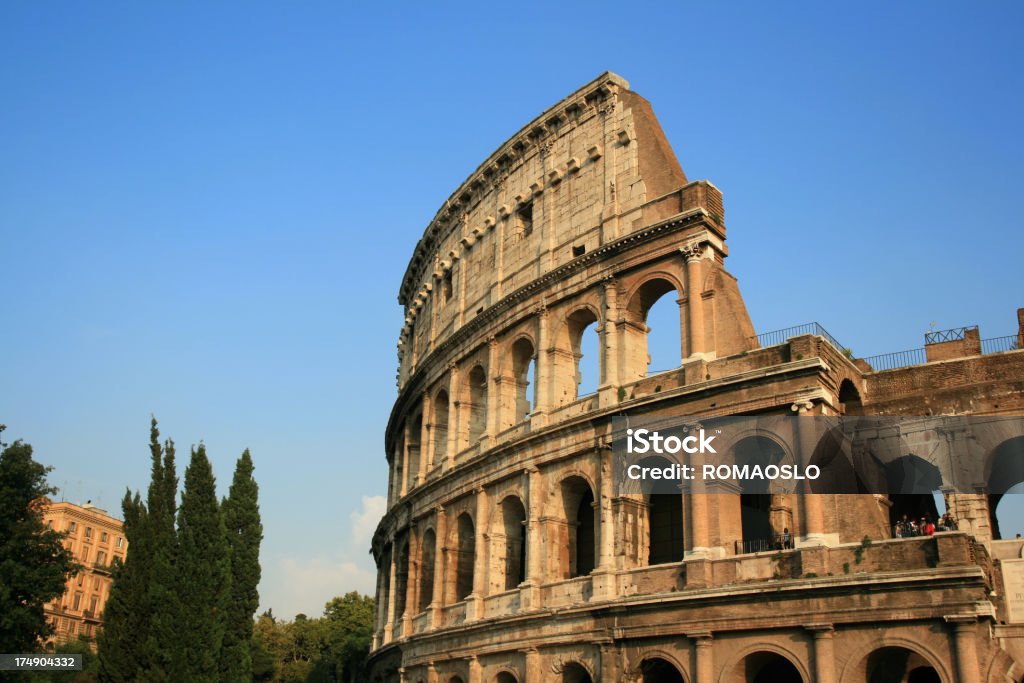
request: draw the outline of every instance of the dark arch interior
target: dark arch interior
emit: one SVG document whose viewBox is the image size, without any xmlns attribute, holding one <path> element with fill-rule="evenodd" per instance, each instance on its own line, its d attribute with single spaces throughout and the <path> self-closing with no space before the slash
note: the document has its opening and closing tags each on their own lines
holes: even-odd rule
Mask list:
<svg viewBox="0 0 1024 683">
<path fill-rule="evenodd" d="M 643 683 L 685 683 L 683 677 L 679 672 L 672 664 L 665 660 L 660 658 L 652 658 L 644 661 L 641 666 L 642 679 Z"/>
<path fill-rule="evenodd" d="M 893 528 L 905 519 L 919 522 L 922 517 L 934 523 L 938 517 L 938 512 L 932 492 L 940 490 L 942 486 L 942 475 L 936 466 L 913 454 L 908 454 L 885 464 L 885 469 L 890 500 L 892 504 L 890 508 L 890 523 Z"/>
<path fill-rule="evenodd" d="M 455 596 L 455 600 L 463 600 L 473 592 L 475 550 L 475 532 L 473 520 L 467 513 L 463 513 L 458 519 L 457 536 L 457 550 Z"/>
<path fill-rule="evenodd" d="M 517 679 L 511 673 L 505 672 L 501 672 L 496 676 L 494 683 L 518 683 Z"/>
<path fill-rule="evenodd" d="M 434 530 L 427 530 L 423 537 L 421 551 L 419 598 L 418 611 L 422 612 L 427 609 L 433 599 L 434 573 L 436 542 Z"/>
<path fill-rule="evenodd" d="M 988 498 L 990 522 L 992 529 L 993 539 L 1002 539 L 997 511 L 1000 502 L 1007 491 L 1016 485 L 1024 481 L 1024 437 L 1017 437 L 1006 441 L 1001 444 L 992 452 L 990 473 L 987 481 L 990 494 Z"/>
<path fill-rule="evenodd" d="M 562 683 L 593 683 L 593 680 L 588 672 L 579 664 L 572 663 L 565 666 L 562 675 Z"/>
<path fill-rule="evenodd" d="M 585 576 L 591 573 L 595 567 L 595 520 L 594 497 L 592 492 L 588 487 L 581 499 L 576 514 L 576 563 L 574 576 Z"/>
<path fill-rule="evenodd" d="M 682 561 L 684 554 L 684 541 L 682 495 L 675 480 L 657 480 L 645 479 L 641 485 L 648 507 L 648 565 L 655 565 Z M 663 457 L 650 456 L 637 463 L 642 468 L 663 468 L 670 467 L 671 463 Z"/>
<path fill-rule="evenodd" d="M 771 499 L 768 480 L 755 480 L 744 483 L 740 497 L 741 514 L 742 546 L 741 552 L 757 552 L 770 550 L 775 547 L 774 532 L 770 518 Z M 764 466 L 781 463 L 785 453 L 778 444 L 769 438 L 758 436 L 752 436 L 741 440 L 734 448 L 733 452 L 736 465 Z"/>
<path fill-rule="evenodd" d="M 744 664 L 745 682 L 750 683 L 803 683 L 803 679 L 794 664 L 779 654 L 767 652 L 759 652 L 748 656 L 745 660 Z"/>
<path fill-rule="evenodd" d="M 526 516 L 525 509 L 521 501 L 516 496 L 510 496 L 502 501 L 502 516 L 505 538 L 505 589 L 509 591 L 525 581 L 526 561 L 526 531 L 525 526 Z"/>
<path fill-rule="evenodd" d="M 859 392 L 853 383 L 849 379 L 845 379 L 840 383 L 838 400 L 842 404 L 845 415 L 858 415 L 862 414 L 861 399 Z"/>
<path fill-rule="evenodd" d="M 871 653 L 867 658 L 866 675 L 868 683 L 939 683 L 940 679 L 935 669 L 928 664 L 926 660 L 918 654 L 908 649 L 894 646 L 882 648 Z"/>
</svg>

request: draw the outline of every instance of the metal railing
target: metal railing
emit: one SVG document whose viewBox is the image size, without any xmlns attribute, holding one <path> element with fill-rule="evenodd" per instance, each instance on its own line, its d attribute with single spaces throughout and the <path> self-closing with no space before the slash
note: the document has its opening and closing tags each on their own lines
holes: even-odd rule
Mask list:
<svg viewBox="0 0 1024 683">
<path fill-rule="evenodd" d="M 1020 341 L 1019 335 L 1011 335 L 1007 336 L 981 340 L 982 355 L 987 354 L 1018 350 L 1022 348 Z"/>
<path fill-rule="evenodd" d="M 791 549 L 793 546 L 792 536 L 785 542 L 780 534 L 771 538 L 749 539 L 735 540 L 735 550 L 736 554 L 747 554 L 787 549 Z"/>
<path fill-rule="evenodd" d="M 846 348 L 822 326 L 817 321 L 783 329 L 759 334 L 754 337 L 760 347 L 774 346 L 785 343 L 789 338 L 808 334 L 822 337 L 841 353 L 846 354 Z"/>
<path fill-rule="evenodd" d="M 960 341 L 964 339 L 967 331 L 977 331 L 978 325 L 969 326 L 925 333 L 925 344 L 928 345 L 945 342 L 954 341 Z"/>
<path fill-rule="evenodd" d="M 867 357 L 862 359 L 869 364 L 874 371 L 881 371 L 923 364 L 927 362 L 925 348 L 918 348 L 903 351 Z"/>
</svg>

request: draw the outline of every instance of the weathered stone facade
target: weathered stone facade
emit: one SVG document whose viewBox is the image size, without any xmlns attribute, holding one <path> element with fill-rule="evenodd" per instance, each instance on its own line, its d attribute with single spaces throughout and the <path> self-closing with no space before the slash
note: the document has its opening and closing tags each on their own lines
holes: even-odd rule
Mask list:
<svg viewBox="0 0 1024 683">
<path fill-rule="evenodd" d="M 820 681 L 1019 681 L 1024 673 L 1024 627 L 1011 624 L 1000 572 L 1021 554 L 1021 543 L 993 541 L 986 495 L 949 493 L 947 505 L 963 522 L 961 531 L 914 538 L 891 539 L 894 509 L 919 503 L 869 494 L 747 496 L 731 489 L 663 497 L 618 495 L 612 486 L 611 417 L 617 415 L 1024 414 L 1024 350 L 982 356 L 943 347 L 939 361 L 878 373 L 817 334 L 800 334 L 768 347 L 758 342 L 734 277 L 725 270 L 726 231 L 721 192 L 708 181 L 687 181 L 647 102 L 608 72 L 545 112 L 493 153 L 449 198 L 419 241 L 402 283 L 399 301 L 407 312 L 399 343 L 399 394 L 387 429 L 388 510 L 372 542 L 378 569 L 378 615 L 371 658 L 372 680 L 417 683 L 633 681 Z M 678 303 L 680 368 L 648 376 L 646 312 L 666 294 Z M 600 342 L 600 383 L 595 393 L 578 397 L 580 337 L 595 322 Z M 753 519 L 772 535 L 792 529 L 794 548 L 760 550 Z"/>
</svg>

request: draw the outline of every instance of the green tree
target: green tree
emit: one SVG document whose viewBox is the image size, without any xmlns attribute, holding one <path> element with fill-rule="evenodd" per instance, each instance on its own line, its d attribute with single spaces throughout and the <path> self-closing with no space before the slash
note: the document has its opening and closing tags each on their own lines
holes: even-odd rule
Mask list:
<svg viewBox="0 0 1024 683">
<path fill-rule="evenodd" d="M 219 680 L 219 670 L 225 627 L 225 610 L 230 590 L 230 563 L 223 519 L 216 495 L 214 476 L 204 447 L 201 443 L 192 453 L 191 461 L 185 472 L 185 481 L 178 518 L 178 559 L 177 563 L 178 593 L 187 603 L 179 613 L 177 628 L 180 636 L 177 650 L 171 658 L 174 666 L 172 679 L 194 683 L 215 682 Z"/>
<path fill-rule="evenodd" d="M 371 598 L 352 591 L 343 596 L 334 598 L 326 604 L 324 612 L 324 621 L 326 629 L 326 649 L 323 659 L 330 667 L 335 681 L 353 682 L 364 680 L 366 675 L 364 667 L 372 640 L 375 606 L 375 601 Z"/>
<path fill-rule="evenodd" d="M 150 565 L 145 600 L 149 617 L 149 623 L 141 657 L 145 680 L 157 683 L 169 680 L 175 664 L 173 657 L 178 650 L 177 643 L 180 634 L 179 625 L 181 604 L 177 594 L 176 562 L 178 545 L 175 523 L 178 481 L 176 473 L 174 442 L 169 439 L 160 447 L 156 418 L 151 421 L 150 447 L 152 464 L 151 481 L 147 496 L 148 516 L 147 543 L 150 554 Z"/>
<path fill-rule="evenodd" d="M 35 651 L 37 640 L 51 633 L 42 608 L 45 603 L 63 594 L 66 581 L 75 569 L 72 554 L 63 547 L 61 534 L 45 528 L 42 522 L 43 498 L 55 491 L 47 485 L 46 476 L 50 469 L 34 461 L 30 445 L 19 440 L 9 445 L 0 443 L 0 555 L 0 653 L 25 653 Z M 5 427 L 0 424 L 0 434 Z"/>
<path fill-rule="evenodd" d="M 248 448 L 238 460 L 229 493 L 222 506 L 230 557 L 231 587 L 227 608 L 225 630 L 221 655 L 221 680 L 227 683 L 243 683 L 253 680 L 252 642 L 253 638 L 253 616 L 258 606 L 259 598 L 257 587 L 260 579 L 259 549 L 262 538 L 262 530 L 258 502 L 258 487 L 253 477 L 254 468 Z"/>
</svg>

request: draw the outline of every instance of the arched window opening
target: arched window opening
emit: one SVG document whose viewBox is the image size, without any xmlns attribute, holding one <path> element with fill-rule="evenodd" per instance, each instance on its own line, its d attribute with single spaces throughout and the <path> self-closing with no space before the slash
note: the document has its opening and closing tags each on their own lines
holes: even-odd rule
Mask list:
<svg viewBox="0 0 1024 683">
<path fill-rule="evenodd" d="M 908 537 L 925 535 L 925 524 L 938 524 L 939 516 L 935 493 L 941 491 L 942 485 L 941 473 L 935 465 L 913 454 L 908 454 L 885 464 L 885 471 L 891 506 L 889 510 L 893 537 Z"/>
<path fill-rule="evenodd" d="M 518 683 L 518 681 L 514 675 L 508 672 L 500 672 L 494 680 L 494 683 Z"/>
<path fill-rule="evenodd" d="M 845 379 L 840 383 L 838 399 L 842 407 L 843 413 L 847 415 L 863 415 L 860 393 L 854 385 L 849 379 Z"/>
<path fill-rule="evenodd" d="M 834 428 L 825 433 L 815 447 L 808 464 L 819 468 L 820 476 L 816 479 L 809 482 L 813 493 L 848 494 L 860 494 L 884 490 L 886 474 L 879 461 L 872 457 L 860 457 L 855 467 L 854 462 L 853 447 L 840 428 Z"/>
<path fill-rule="evenodd" d="M 589 484 L 580 477 L 571 477 L 562 483 L 563 502 L 568 526 L 568 578 L 588 575 L 595 569 L 596 518 L 595 499 Z"/>
<path fill-rule="evenodd" d="M 784 529 L 773 530 L 771 515 L 772 497 L 769 491 L 769 479 L 745 480 L 741 488 L 740 502 L 741 520 L 742 546 L 738 551 L 742 553 L 762 552 L 774 549 L 778 546 L 777 536 L 785 533 Z M 765 467 L 780 464 L 785 454 L 782 448 L 774 441 L 766 437 L 754 436 L 741 440 L 734 449 L 735 461 L 741 467 L 745 465 Z"/>
<path fill-rule="evenodd" d="M 391 545 L 387 546 L 382 554 L 380 567 L 382 576 L 382 595 L 379 596 L 378 604 L 381 604 L 383 608 L 383 622 L 386 622 L 388 618 L 390 605 L 389 603 L 391 588 L 390 576 L 391 574 L 392 550 Z"/>
<path fill-rule="evenodd" d="M 596 392 L 600 384 L 600 372 L 601 368 L 600 351 L 600 343 L 597 327 L 598 323 L 597 319 L 589 309 L 582 309 L 571 315 L 569 320 L 571 348 L 575 361 L 575 375 L 576 387 L 574 400 Z"/>
<path fill-rule="evenodd" d="M 422 612 L 428 608 L 433 599 L 435 557 L 436 549 L 436 537 L 433 530 L 427 530 L 424 534 L 421 545 L 420 560 L 419 602 L 418 611 Z"/>
<path fill-rule="evenodd" d="M 802 677 L 795 665 L 784 657 L 776 653 L 768 652 L 756 652 L 744 658 L 744 680 L 748 683 L 803 683 Z"/>
<path fill-rule="evenodd" d="M 396 558 L 396 572 L 395 611 L 397 618 L 401 618 L 404 613 L 405 613 L 409 571 L 409 544 L 406 538 L 400 543 L 398 554 Z"/>
<path fill-rule="evenodd" d="M 463 679 L 459 676 L 457 675 L 453 675 L 455 676 L 451 676 L 448 680 L 448 683 L 463 683 Z"/>
<path fill-rule="evenodd" d="M 683 355 L 679 304 L 680 296 L 673 283 L 663 278 L 656 278 L 645 283 L 635 292 L 627 305 L 626 314 L 627 325 L 626 330 L 629 367 L 624 368 L 627 381 L 644 377 L 651 374 L 680 367 Z"/>
<path fill-rule="evenodd" d="M 516 496 L 508 496 L 502 503 L 502 517 L 505 539 L 505 590 L 513 589 L 526 580 L 526 512 L 522 503 Z"/>
<path fill-rule="evenodd" d="M 988 489 L 990 493 L 988 497 L 989 515 L 993 539 L 1012 538 L 1018 533 L 1024 533 L 1024 526 L 1021 513 L 1024 506 L 1024 496 L 1011 495 L 1009 500 L 1003 502 L 1006 494 L 1016 494 L 1024 493 L 1024 437 L 1016 437 L 1003 442 L 991 453 L 988 482 Z M 1001 505 L 1004 510 L 1003 515 L 998 512 Z"/>
<path fill-rule="evenodd" d="M 475 532 L 473 520 L 468 513 L 464 513 L 458 517 L 457 526 L 457 538 L 455 584 L 454 588 L 455 592 L 454 601 L 462 601 L 473 592 L 475 549 Z"/>
<path fill-rule="evenodd" d="M 470 372 L 467 378 L 469 391 L 468 396 L 469 401 L 468 412 L 469 431 L 468 435 L 469 441 L 469 446 L 476 444 L 486 431 L 487 409 L 487 376 L 482 366 L 477 365 Z"/>
<path fill-rule="evenodd" d="M 563 668 L 562 677 L 562 683 L 593 683 L 593 680 L 588 671 L 581 665 L 574 663 L 569 663 Z"/>
<path fill-rule="evenodd" d="M 676 667 L 669 662 L 661 658 L 652 658 L 642 661 L 641 670 L 643 683 L 685 683 L 682 676 Z"/>
<path fill-rule="evenodd" d="M 449 397 L 447 391 L 441 390 L 436 396 L 434 403 L 433 445 L 434 457 L 434 466 L 440 466 L 447 454 L 449 419 Z"/>
<path fill-rule="evenodd" d="M 906 648 L 895 646 L 881 648 L 871 653 L 867 658 L 865 675 L 868 683 L 937 683 L 941 680 L 936 670 L 920 655 Z"/>
<path fill-rule="evenodd" d="M 418 413 L 413 420 L 411 428 L 408 434 L 407 443 L 408 461 L 407 482 L 407 490 L 411 490 L 416 486 L 419 473 L 421 450 L 420 444 L 423 424 L 423 418 L 422 413 Z"/>
<path fill-rule="evenodd" d="M 512 350 L 513 375 L 515 386 L 515 403 L 513 419 L 511 426 L 527 419 L 532 411 L 535 399 L 532 389 L 535 385 L 535 348 L 529 339 L 522 338 L 513 343 Z"/>
<path fill-rule="evenodd" d="M 684 541 L 682 496 L 677 483 L 671 480 L 650 480 L 644 479 L 642 488 L 647 505 L 648 537 L 648 565 L 655 565 L 682 561 L 684 554 Z M 654 456 L 645 458 L 637 464 L 642 468 L 654 468 L 663 469 L 672 465 L 666 458 Z"/>
</svg>

